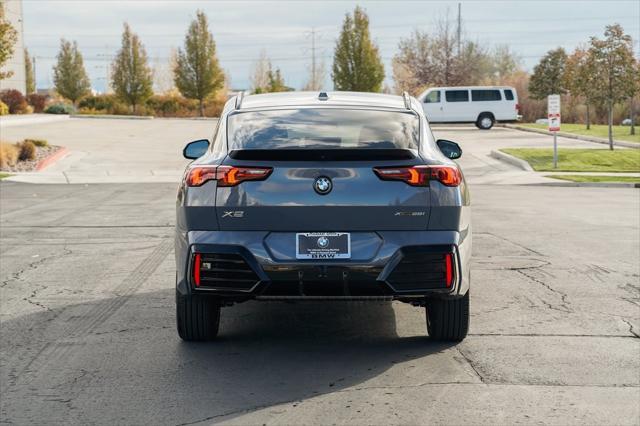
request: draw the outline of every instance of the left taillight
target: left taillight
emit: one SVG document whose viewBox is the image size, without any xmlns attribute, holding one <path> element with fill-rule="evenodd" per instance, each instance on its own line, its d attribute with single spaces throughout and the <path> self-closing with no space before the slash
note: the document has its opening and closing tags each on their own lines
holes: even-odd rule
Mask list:
<svg viewBox="0 0 640 426">
<path fill-rule="evenodd" d="M 257 181 L 266 179 L 272 173 L 272 168 L 268 167 L 222 166 L 193 166 L 188 171 L 185 181 L 188 186 L 193 187 L 201 186 L 208 181 L 213 180 L 217 181 L 219 187 L 229 187 L 237 185 L 245 181 Z"/>
<path fill-rule="evenodd" d="M 429 186 L 429 181 L 434 180 L 438 181 L 444 185 L 454 187 L 460 185 L 462 178 L 460 170 L 454 166 L 433 166 L 420 165 L 416 166 L 390 167 L 377 167 L 373 169 L 377 176 L 382 180 L 397 180 L 402 181 L 412 186 Z"/>
</svg>

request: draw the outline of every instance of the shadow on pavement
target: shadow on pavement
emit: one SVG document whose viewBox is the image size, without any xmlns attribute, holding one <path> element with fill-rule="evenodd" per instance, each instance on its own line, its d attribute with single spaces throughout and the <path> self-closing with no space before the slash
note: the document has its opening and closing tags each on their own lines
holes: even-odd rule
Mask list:
<svg viewBox="0 0 640 426">
<path fill-rule="evenodd" d="M 294 304 L 249 302 L 223 309 L 220 340 L 208 343 L 187 343 L 180 341 L 175 330 L 173 290 L 139 294 L 122 301 L 105 322 L 81 334 L 69 332 L 75 320 L 85 324 L 92 313 L 102 312 L 117 299 L 109 299 L 96 303 L 66 306 L 53 320 L 50 313 L 35 314 L 3 322 L 2 336 L 12 343 L 3 347 L 3 364 L 8 367 L 14 356 L 26 361 L 36 358 L 26 372 L 3 368 L 2 376 L 9 392 L 3 404 L 3 417 L 8 421 L 83 422 L 145 424 L 177 424 L 204 421 L 210 422 L 221 416 L 231 416 L 282 403 L 297 401 L 359 385 L 385 373 L 390 367 L 445 350 L 451 346 L 428 341 L 427 337 L 399 337 L 396 332 L 394 311 L 390 303 L 311 302 Z M 47 342 L 41 339 L 53 335 L 61 325 L 68 333 L 42 351 Z M 7 353 L 7 347 L 29 347 L 29 353 Z M 66 403 L 52 403 L 52 394 Z M 37 325 L 25 332 L 25 324 Z"/>
</svg>

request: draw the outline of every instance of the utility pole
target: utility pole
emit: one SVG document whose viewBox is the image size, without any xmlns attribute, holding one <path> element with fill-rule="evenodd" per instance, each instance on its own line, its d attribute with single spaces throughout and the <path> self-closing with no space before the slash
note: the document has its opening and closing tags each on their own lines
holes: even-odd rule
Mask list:
<svg viewBox="0 0 640 426">
<path fill-rule="evenodd" d="M 457 28 L 457 51 L 459 57 L 461 53 L 461 3 L 458 3 L 458 7 Z"/>
<path fill-rule="evenodd" d="M 316 86 L 317 82 L 316 78 L 316 57 L 315 36 L 315 31 L 316 33 L 315 27 L 312 27 L 311 31 L 312 49 L 311 47 L 312 61 L 312 65 L 311 76 L 312 84 L 314 91 L 317 87 Z"/>
</svg>

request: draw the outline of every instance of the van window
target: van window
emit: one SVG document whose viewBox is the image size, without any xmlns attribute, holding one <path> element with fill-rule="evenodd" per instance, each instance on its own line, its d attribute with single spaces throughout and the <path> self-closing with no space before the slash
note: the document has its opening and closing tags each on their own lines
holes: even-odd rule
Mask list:
<svg viewBox="0 0 640 426">
<path fill-rule="evenodd" d="M 447 103 L 448 102 L 467 102 L 469 101 L 469 97 L 468 90 L 447 90 L 445 95 Z"/>
<path fill-rule="evenodd" d="M 512 90 L 507 89 L 505 90 L 504 91 L 506 100 L 512 101 L 513 99 L 514 101 L 514 96 Z"/>
<path fill-rule="evenodd" d="M 440 91 L 438 90 L 434 90 L 436 91 L 429 92 L 426 96 L 424 100 L 424 103 L 439 103 L 440 101 Z"/>
<path fill-rule="evenodd" d="M 501 95 L 499 90 L 472 90 L 472 101 L 501 101 Z"/>
</svg>

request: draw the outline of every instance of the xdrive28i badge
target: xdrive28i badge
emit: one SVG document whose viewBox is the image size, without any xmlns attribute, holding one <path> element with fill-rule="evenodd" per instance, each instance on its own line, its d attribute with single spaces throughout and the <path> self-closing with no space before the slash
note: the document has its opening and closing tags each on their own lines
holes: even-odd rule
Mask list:
<svg viewBox="0 0 640 426">
<path fill-rule="evenodd" d="M 325 176 L 321 176 L 317 178 L 316 179 L 314 183 L 314 188 L 317 193 L 321 195 L 325 195 L 329 193 L 332 189 L 332 182 L 330 178 Z"/>
</svg>

